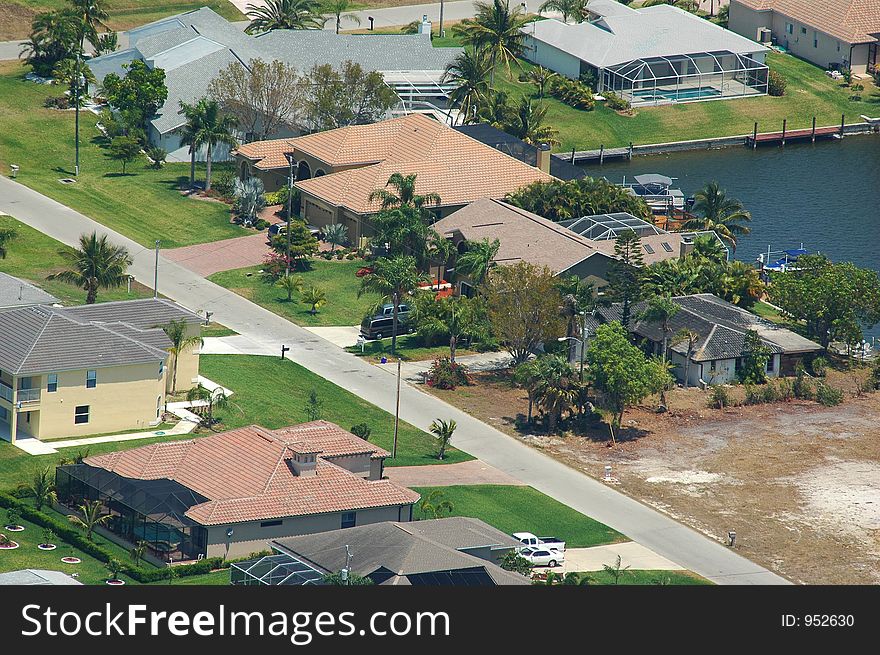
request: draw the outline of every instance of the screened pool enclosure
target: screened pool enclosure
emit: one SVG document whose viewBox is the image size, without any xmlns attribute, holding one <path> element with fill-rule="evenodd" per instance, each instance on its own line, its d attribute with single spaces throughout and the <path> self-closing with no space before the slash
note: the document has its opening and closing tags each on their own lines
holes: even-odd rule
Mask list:
<svg viewBox="0 0 880 655">
<path fill-rule="evenodd" d="M 716 51 L 697 54 L 653 57 L 635 60 L 602 69 L 602 90 L 612 90 L 635 106 L 762 95 L 767 94 L 769 69 L 765 64 L 747 55 L 724 51 Z"/>
<path fill-rule="evenodd" d="M 184 515 L 187 509 L 209 500 L 176 482 L 166 479 L 145 480 L 125 478 L 105 469 L 81 463 L 58 467 L 56 471 L 56 485 L 58 502 L 74 510 L 86 502 L 100 501 L 103 514 L 110 514 L 110 519 L 102 526 L 132 544 L 144 541 L 152 555 L 164 561 L 194 560 L 206 554 L 207 534 L 204 528 Z"/>
</svg>

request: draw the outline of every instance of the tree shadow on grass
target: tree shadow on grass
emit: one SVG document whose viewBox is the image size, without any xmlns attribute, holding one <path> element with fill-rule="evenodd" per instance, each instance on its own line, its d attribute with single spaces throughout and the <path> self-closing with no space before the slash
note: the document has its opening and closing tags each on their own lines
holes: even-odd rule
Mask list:
<svg viewBox="0 0 880 655">
<path fill-rule="evenodd" d="M 63 176 L 67 177 L 71 177 L 75 175 L 75 171 L 67 169 L 61 166 L 55 166 L 52 170 L 57 173 Z"/>
<path fill-rule="evenodd" d="M 127 171 L 125 173 L 121 172 L 110 172 L 104 173 L 103 177 L 108 178 L 132 177 L 137 175 L 136 173 Z"/>
</svg>

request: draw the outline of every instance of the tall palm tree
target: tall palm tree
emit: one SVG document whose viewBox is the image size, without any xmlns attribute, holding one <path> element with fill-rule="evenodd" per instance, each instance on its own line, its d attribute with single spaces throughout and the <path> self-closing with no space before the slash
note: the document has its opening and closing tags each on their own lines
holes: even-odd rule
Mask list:
<svg viewBox="0 0 880 655">
<path fill-rule="evenodd" d="M 86 38 L 94 45 L 98 43 L 98 38 L 97 31 L 99 27 L 107 29 L 106 22 L 110 17 L 105 8 L 105 0 L 69 0 L 73 11 L 78 17 L 80 21 L 80 50 L 83 51 Z"/>
<path fill-rule="evenodd" d="M 489 270 L 495 265 L 494 260 L 498 253 L 500 246 L 500 240 L 496 239 L 490 242 L 487 238 L 476 242 L 469 242 L 467 251 L 458 257 L 454 271 L 469 278 L 475 287 L 479 287 L 489 274 Z"/>
<path fill-rule="evenodd" d="M 438 457 L 439 461 L 444 459 L 446 449 L 457 427 L 456 421 L 451 419 L 447 421 L 439 419 L 435 419 L 432 423 L 429 429 L 431 433 L 437 438 L 439 443 Z"/>
<path fill-rule="evenodd" d="M 187 336 L 187 323 L 182 319 L 172 321 L 161 327 L 172 344 L 168 349 L 172 359 L 172 383 L 171 394 L 176 393 L 176 387 L 178 364 L 179 357 L 184 351 L 203 345 L 204 341 L 200 335 Z"/>
<path fill-rule="evenodd" d="M 69 521 L 86 532 L 86 536 L 89 541 L 93 540 L 92 534 L 95 528 L 104 524 L 110 520 L 111 514 L 102 514 L 102 505 L 99 499 L 91 502 L 87 502 L 79 506 L 78 508 L 82 516 L 72 515 L 68 516 Z"/>
<path fill-rule="evenodd" d="M 385 209 L 372 217 L 373 234 L 371 238 L 372 243 L 382 247 L 388 243 L 388 250 L 391 255 L 402 254 L 411 254 L 421 260 L 426 248 L 430 230 L 420 211 L 409 205 L 392 209 Z"/>
<path fill-rule="evenodd" d="M 8 245 L 17 235 L 16 231 L 12 228 L 0 228 L 0 259 L 6 259 L 8 252 Z"/>
<path fill-rule="evenodd" d="M 430 259 L 438 263 L 438 271 L 437 279 L 438 283 L 443 281 L 447 266 L 450 260 L 457 252 L 456 246 L 453 241 L 439 234 L 432 229 L 429 234 L 427 253 Z"/>
<path fill-rule="evenodd" d="M 522 97 L 515 108 L 514 120 L 507 130 L 527 143 L 534 145 L 546 144 L 550 146 L 559 144 L 558 135 L 558 130 L 551 126 L 545 124 L 548 107 L 542 103 L 533 104 L 530 98 Z"/>
<path fill-rule="evenodd" d="M 58 280 L 78 286 L 87 292 L 86 304 L 92 304 L 96 302 L 99 289 L 119 288 L 128 281 L 127 270 L 132 261 L 126 248 L 109 243 L 107 235 L 97 236 L 96 232 L 80 235 L 79 248 L 74 250 L 60 250 L 59 254 L 69 265 L 69 269 L 47 276 L 51 280 Z"/>
<path fill-rule="evenodd" d="M 454 32 L 462 37 L 466 44 L 478 50 L 486 50 L 492 65 L 490 82 L 494 84 L 494 73 L 497 65 L 504 64 L 509 76 L 512 64 L 523 53 L 526 35 L 521 29 L 530 21 L 524 14 L 520 3 L 511 8 L 508 0 L 482 1 L 475 2 L 476 16 L 471 19 L 465 19 L 454 28 Z"/>
<path fill-rule="evenodd" d="M 211 187 L 212 156 L 213 150 L 216 146 L 224 144 L 234 148 L 237 144 L 234 134 L 237 123 L 233 116 L 223 113 L 217 100 L 204 98 L 197 103 L 199 115 L 199 128 L 195 135 L 193 147 L 206 146 L 206 175 L 205 192 L 210 191 Z"/>
<path fill-rule="evenodd" d="M 568 23 L 569 19 L 573 19 L 577 23 L 582 23 L 589 15 L 588 7 L 589 0 L 546 0 L 539 8 L 539 12 L 554 11 L 561 13 L 563 17 L 563 22 Z"/>
<path fill-rule="evenodd" d="M 459 108 L 459 114 L 456 121 L 462 124 L 468 124 L 477 120 L 477 113 L 479 108 L 488 98 L 490 94 L 490 79 L 492 72 L 492 63 L 490 59 L 484 52 L 472 49 L 465 49 L 447 65 L 442 78 L 442 83 L 450 83 L 455 85 L 449 95 L 451 105 Z"/>
<path fill-rule="evenodd" d="M 391 354 L 395 355 L 398 326 L 399 305 L 403 296 L 414 291 L 421 285 L 430 281 L 428 276 L 418 270 L 415 257 L 401 255 L 386 259 L 378 259 L 372 272 L 361 278 L 361 287 L 358 292 L 358 297 L 368 292 L 376 292 L 393 303 L 393 315 Z"/>
<path fill-rule="evenodd" d="M 424 215 L 426 205 L 430 204 L 435 206 L 441 204 L 441 197 L 436 193 L 432 192 L 422 195 L 416 194 L 416 182 L 417 174 L 404 175 L 400 173 L 393 173 L 389 178 L 384 188 L 372 191 L 368 197 L 369 202 L 379 201 L 383 210 L 406 207 L 411 207 L 419 210 L 420 214 Z M 388 191 L 389 186 L 394 191 Z"/>
<path fill-rule="evenodd" d="M 181 145 L 185 145 L 189 146 L 190 162 L 190 176 L 189 185 L 190 189 L 194 188 L 195 182 L 196 154 L 199 148 L 198 139 L 201 128 L 202 108 L 199 101 L 194 104 L 190 104 L 180 101 L 180 111 L 186 120 L 185 124 L 181 127 Z"/>
<path fill-rule="evenodd" d="M 264 6 L 259 6 L 248 4 L 245 11 L 246 15 L 251 19 L 250 25 L 245 29 L 246 33 L 261 32 L 284 29 L 289 30 L 319 29 L 323 27 L 325 21 L 321 15 L 321 3 L 317 0 L 268 0 Z"/>
<path fill-rule="evenodd" d="M 96 83 L 96 79 L 91 69 L 80 56 L 62 60 L 56 64 L 53 74 L 57 81 L 67 84 L 69 92 L 75 111 L 75 174 L 79 174 L 80 126 L 80 111 L 84 103 L 83 99 L 87 96 L 88 85 Z"/>
<path fill-rule="evenodd" d="M 34 473 L 28 488 L 34 499 L 35 510 L 40 511 L 44 505 L 52 505 L 57 499 L 55 484 L 55 474 L 52 467 L 46 467 L 38 470 Z"/>
<path fill-rule="evenodd" d="M 335 30 L 338 35 L 340 31 L 342 18 L 346 18 L 353 21 L 359 26 L 361 25 L 361 19 L 357 14 L 349 12 L 356 6 L 351 0 L 328 0 L 322 5 L 321 10 L 330 14 L 335 18 Z"/>
<path fill-rule="evenodd" d="M 558 77 L 557 73 L 542 66 L 536 66 L 527 72 L 526 79 L 536 85 L 539 91 L 539 98 L 543 99 L 548 85 L 550 84 L 553 79 Z"/>
<path fill-rule="evenodd" d="M 751 215 L 738 200 L 728 197 L 717 181 L 712 181 L 695 193 L 695 201 L 693 207 L 694 217 L 684 223 L 682 230 L 712 230 L 735 250 L 738 236 L 750 234 L 750 229 L 745 223 L 751 221 Z"/>
<path fill-rule="evenodd" d="M 144 540 L 139 540 L 129 551 L 129 555 L 133 562 L 135 567 L 139 566 L 140 562 L 144 557 L 147 551 L 148 542 Z"/>
</svg>

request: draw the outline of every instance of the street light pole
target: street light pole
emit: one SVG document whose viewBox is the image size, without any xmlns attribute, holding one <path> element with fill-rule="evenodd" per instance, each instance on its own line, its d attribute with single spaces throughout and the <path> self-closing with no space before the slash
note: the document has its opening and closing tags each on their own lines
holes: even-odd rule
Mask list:
<svg viewBox="0 0 880 655">
<path fill-rule="evenodd" d="M 79 133 L 80 103 L 81 65 L 80 54 L 78 53 L 75 61 L 74 76 L 74 93 L 75 115 L 75 176 L 78 177 L 80 160 L 80 142 Z"/>
<path fill-rule="evenodd" d="M 440 0 L 439 28 L 439 35 L 442 39 L 443 35 L 443 29 L 444 7 L 444 0 Z"/>
<path fill-rule="evenodd" d="M 159 254 L 160 240 L 156 238 L 155 243 L 155 253 L 154 276 L 154 298 L 158 298 L 158 276 Z"/>
<path fill-rule="evenodd" d="M 288 188 L 287 210 L 286 223 L 286 264 L 285 277 L 289 277 L 290 273 L 290 259 L 291 237 L 291 224 L 292 204 L 293 182 L 293 158 L 291 154 L 286 155 L 289 165 Z"/>
</svg>

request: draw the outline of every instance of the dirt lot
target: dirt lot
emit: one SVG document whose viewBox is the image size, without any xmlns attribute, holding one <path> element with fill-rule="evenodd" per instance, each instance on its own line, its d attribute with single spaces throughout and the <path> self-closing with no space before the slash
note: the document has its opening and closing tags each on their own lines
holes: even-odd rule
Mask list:
<svg viewBox="0 0 880 655">
<path fill-rule="evenodd" d="M 601 479 L 605 465 L 610 464 L 619 489 L 717 539 L 724 539 L 728 530 L 736 530 L 738 552 L 799 583 L 880 583 L 880 393 L 859 397 L 848 396 L 844 404 L 830 408 L 804 401 L 713 410 L 706 408 L 704 391 L 679 389 L 669 395 L 670 412 L 658 415 L 649 401 L 624 415 L 625 429 L 618 444 L 609 448 L 607 428 L 602 423 L 580 435 L 550 436 L 517 430 L 515 417 L 527 412 L 527 396 L 503 375 L 483 375 L 476 378 L 478 384 L 451 392 L 433 391 L 437 395 L 522 440 L 553 455 L 592 476 Z M 849 387 L 842 374 L 836 374 L 831 383 L 842 388 Z"/>
</svg>

